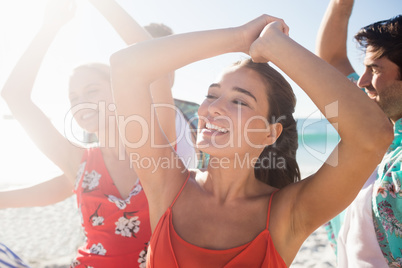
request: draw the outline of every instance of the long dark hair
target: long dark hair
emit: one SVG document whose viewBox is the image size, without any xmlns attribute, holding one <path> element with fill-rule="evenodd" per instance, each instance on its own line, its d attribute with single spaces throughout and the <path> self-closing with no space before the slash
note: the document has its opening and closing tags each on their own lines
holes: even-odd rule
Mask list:
<svg viewBox="0 0 402 268">
<path fill-rule="evenodd" d="M 257 72 L 262 78 L 266 82 L 267 94 L 269 109 L 267 117 L 270 124 L 278 123 L 282 124 L 283 129 L 281 134 L 274 144 L 265 147 L 254 167 L 254 171 L 256 178 L 265 183 L 277 188 L 282 188 L 287 185 L 296 182 L 300 180 L 300 172 L 299 167 L 296 161 L 296 153 L 298 146 L 298 138 L 296 121 L 293 116 L 296 103 L 296 98 L 290 85 L 282 75 L 267 63 L 255 63 L 250 59 L 235 62 L 235 66 L 243 67 L 251 69 Z"/>
</svg>

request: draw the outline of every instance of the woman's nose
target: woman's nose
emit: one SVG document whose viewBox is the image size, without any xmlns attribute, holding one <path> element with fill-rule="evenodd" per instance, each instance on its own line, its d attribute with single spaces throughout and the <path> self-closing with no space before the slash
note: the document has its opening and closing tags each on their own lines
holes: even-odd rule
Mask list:
<svg viewBox="0 0 402 268">
<path fill-rule="evenodd" d="M 222 97 L 221 97 L 214 99 L 209 105 L 208 107 L 208 111 L 210 115 L 221 115 L 225 114 L 225 103 Z"/>
</svg>

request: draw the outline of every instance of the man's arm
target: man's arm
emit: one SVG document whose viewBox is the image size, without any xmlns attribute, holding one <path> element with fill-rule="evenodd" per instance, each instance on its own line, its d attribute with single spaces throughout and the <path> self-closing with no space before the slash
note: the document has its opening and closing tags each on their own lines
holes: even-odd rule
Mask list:
<svg viewBox="0 0 402 268">
<path fill-rule="evenodd" d="M 347 56 L 347 40 L 348 24 L 353 8 L 354 0 L 331 0 L 322 21 L 317 35 L 316 44 L 316 54 L 323 59 L 336 68 L 346 76 L 355 72 Z"/>
</svg>

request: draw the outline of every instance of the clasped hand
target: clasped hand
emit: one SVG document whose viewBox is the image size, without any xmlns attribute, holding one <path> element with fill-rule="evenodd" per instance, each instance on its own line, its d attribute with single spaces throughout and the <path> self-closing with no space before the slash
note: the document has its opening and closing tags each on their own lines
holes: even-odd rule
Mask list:
<svg viewBox="0 0 402 268">
<path fill-rule="evenodd" d="M 243 48 L 240 50 L 250 55 L 254 62 L 269 62 L 269 42 L 274 40 L 275 36 L 286 34 L 284 35 L 289 35 L 289 28 L 286 24 L 283 19 L 278 18 L 264 14 L 261 16 L 239 27 L 239 30 L 242 36 Z"/>
<path fill-rule="evenodd" d="M 64 25 L 68 22 L 74 17 L 76 9 L 76 4 L 74 0 L 49 0 L 46 6 L 45 14 L 44 18 L 43 25 L 46 26 L 60 27 Z"/>
</svg>

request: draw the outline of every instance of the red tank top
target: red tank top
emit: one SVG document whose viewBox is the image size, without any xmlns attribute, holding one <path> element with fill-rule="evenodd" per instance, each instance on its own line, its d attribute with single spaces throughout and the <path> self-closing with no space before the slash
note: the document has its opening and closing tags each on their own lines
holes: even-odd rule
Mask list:
<svg viewBox="0 0 402 268">
<path fill-rule="evenodd" d="M 172 220 L 172 208 L 175 202 L 181 193 L 188 179 L 186 181 L 174 200 L 171 205 L 160 219 L 151 239 L 147 257 L 147 268 L 159 267 L 168 268 L 187 267 L 196 268 L 227 267 L 225 268 L 240 267 L 272 267 L 276 268 L 287 267 L 285 263 L 275 248 L 268 229 L 271 204 L 273 193 L 270 197 L 268 211 L 266 227 L 253 241 L 241 246 L 224 250 L 212 250 L 199 247 L 189 243 L 184 240 L 175 232 Z"/>
<path fill-rule="evenodd" d="M 145 268 L 145 263 L 148 244 L 151 234 L 148 203 L 144 192 L 140 183 L 135 185 L 126 200 L 122 198 L 107 170 L 100 148 L 92 148 L 86 150 L 78 173 L 74 191 L 77 195 L 77 203 L 80 210 L 82 223 L 86 236 L 86 243 L 78 251 L 76 258 L 71 265 L 71 267 L 103 267 L 107 268 L 112 267 L 132 267 Z"/>
</svg>

